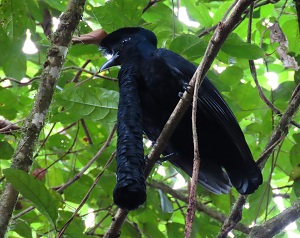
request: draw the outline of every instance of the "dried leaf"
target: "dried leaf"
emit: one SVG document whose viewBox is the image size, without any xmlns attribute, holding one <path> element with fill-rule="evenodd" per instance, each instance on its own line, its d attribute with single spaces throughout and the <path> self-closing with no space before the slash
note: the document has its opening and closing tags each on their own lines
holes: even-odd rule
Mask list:
<svg viewBox="0 0 300 238">
<path fill-rule="evenodd" d="M 7 120 L 0 120 L 0 133 L 3 134 L 10 134 L 11 136 L 12 132 L 22 129 L 21 128 Z"/>
<path fill-rule="evenodd" d="M 76 37 L 76 36 L 72 38 L 72 43 L 75 44 L 92 44 L 99 45 L 99 44 L 102 40 L 104 38 L 108 35 L 107 34 L 104 30 L 100 29 L 93 31 L 89 33 Z"/>
<path fill-rule="evenodd" d="M 271 43 L 275 43 L 276 41 L 280 45 L 276 50 L 279 55 L 284 67 L 294 69 L 292 70 L 298 71 L 300 68 L 295 58 L 287 54 L 288 48 L 288 42 L 286 37 L 280 27 L 278 23 L 274 23 L 269 29 L 270 29 L 270 35 Z"/>
</svg>

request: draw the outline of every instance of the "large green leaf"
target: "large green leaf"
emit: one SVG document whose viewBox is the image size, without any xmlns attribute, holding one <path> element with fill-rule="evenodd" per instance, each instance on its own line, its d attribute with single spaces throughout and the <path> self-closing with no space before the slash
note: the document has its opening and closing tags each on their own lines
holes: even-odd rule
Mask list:
<svg viewBox="0 0 300 238">
<path fill-rule="evenodd" d="M 187 60 L 192 61 L 198 59 L 203 56 L 204 53 L 206 48 L 206 44 L 197 37 L 197 36 L 189 34 L 185 34 L 177 37 L 171 42 L 169 48 L 170 50 L 175 52 L 186 58 Z"/>
<path fill-rule="evenodd" d="M 6 76 L 15 78 L 19 80 L 23 78 L 25 76 L 26 68 L 26 59 L 24 54 L 21 50 L 25 39 L 20 36 L 16 36 L 16 38 L 11 37 L 7 36 L 11 33 L 9 29 L 5 29 L 0 26 L 0 53 L 1 51 L 0 58 L 0 67 L 2 67 L 4 72 Z M 18 32 L 14 34 L 20 34 L 22 33 Z"/>
<path fill-rule="evenodd" d="M 48 190 L 43 184 L 43 183 L 38 180 L 34 177 L 27 174 L 26 172 L 16 169 L 9 168 L 4 170 L 3 172 L 8 182 L 10 182 L 16 190 L 20 192 L 24 197 L 32 202 L 35 206 L 48 220 L 54 227 L 58 216 L 58 209 L 60 201 L 60 197 L 56 192 L 56 194 L 52 191 Z"/>
<path fill-rule="evenodd" d="M 64 237 L 69 238 L 87 238 L 92 237 L 84 234 L 85 227 L 84 222 L 79 216 L 75 216 L 72 220 L 72 221 L 67 228 L 64 234 Z M 58 229 L 61 229 L 68 221 L 73 214 L 72 212 L 62 211 L 60 211 L 59 214 L 59 219 L 57 223 L 58 223 Z"/>
<path fill-rule="evenodd" d="M 229 36 L 220 50 L 227 54 L 236 57 L 246 59 L 256 59 L 265 57 L 265 54 L 263 50 L 256 45 L 244 42 L 239 36 L 234 33 L 233 33 L 229 35 Z"/>
<path fill-rule="evenodd" d="M 26 29 L 27 29 L 29 25 L 28 22 L 29 19 L 27 15 L 26 9 L 26 5 L 25 1 L 11 0 L 2 0 L 1 4 L 0 5 L 0 13 L 1 11 L 0 18 L 1 24 L 7 33 L 7 34 L 10 38 L 11 39 L 17 40 L 21 40 L 25 38 Z"/>
<path fill-rule="evenodd" d="M 18 221 L 15 225 L 13 229 L 14 229 L 14 231 L 18 233 L 21 237 L 32 238 L 32 231 L 29 225 L 24 221 L 22 222 L 21 220 L 20 222 Z"/>
<path fill-rule="evenodd" d="M 262 215 L 266 211 L 268 204 L 270 204 L 272 198 L 273 192 L 272 194 L 272 189 L 268 183 L 264 182 L 258 189 L 258 190 L 249 197 L 249 203 L 250 207 L 249 209 L 245 211 L 247 215 L 247 218 L 251 221 L 252 219 L 252 221 L 256 218 Z"/>
<path fill-rule="evenodd" d="M 278 86 L 273 92 L 273 100 L 283 100 L 288 101 L 290 99 L 291 93 L 295 88 L 296 86 L 294 82 L 290 81 L 286 81 L 278 85 Z"/>
<path fill-rule="evenodd" d="M 111 122 L 116 121 L 116 116 L 118 105 L 118 99 L 119 95 L 118 92 L 101 88 L 77 87 L 71 87 L 62 91 L 62 92 L 57 99 L 67 111 L 88 119 L 93 120 L 103 120 L 107 122 Z"/>
<path fill-rule="evenodd" d="M 300 195 L 300 178 L 299 178 L 295 180 L 293 185 L 293 189 L 295 194 L 299 199 Z"/>
<path fill-rule="evenodd" d="M 0 160 L 3 159 L 11 159 L 12 156 L 14 151 L 13 147 L 6 141 L 0 141 L 1 154 L 0 155 Z"/>
<path fill-rule="evenodd" d="M 282 29 L 288 40 L 288 44 L 289 50 L 293 52 L 297 55 L 300 53 L 300 49 L 299 38 L 300 40 L 299 26 L 296 18 L 285 22 L 282 26 Z"/>
<path fill-rule="evenodd" d="M 26 58 L 24 54 L 20 48 L 16 47 L 16 45 L 15 46 L 10 52 L 3 65 L 3 69 L 6 75 L 10 77 L 12 77 L 18 80 L 20 80 L 24 77 L 26 76 Z M 17 44 L 19 43 L 17 42 L 14 43 Z M 18 70 L 15 69 L 17 68 Z"/>
<path fill-rule="evenodd" d="M 68 0 L 52 1 L 54 0 L 44 0 L 44 2 L 48 4 L 50 6 L 55 9 L 63 12 L 63 10 L 64 12 L 68 3 Z"/>
<path fill-rule="evenodd" d="M 243 69 L 239 67 L 235 66 L 229 66 L 231 67 L 227 67 L 224 71 L 220 73 L 219 78 L 221 80 L 228 86 L 230 86 L 240 84 L 240 80 L 243 78 L 244 72 L 243 74 Z"/>
<path fill-rule="evenodd" d="M 198 21 L 201 25 L 201 27 L 210 27 L 212 24 L 212 19 L 207 8 L 202 4 L 198 2 L 195 5 L 195 1 L 191 0 L 182 0 L 181 2 L 185 5 L 188 10 L 188 13 L 193 19 Z"/>
<path fill-rule="evenodd" d="M 93 5 L 86 4 L 86 12 L 93 16 L 95 22 L 99 24 L 100 23 L 103 29 L 109 33 L 113 31 L 122 27 L 129 26 L 139 26 L 143 22 L 141 18 L 142 14 L 143 7 L 145 7 L 148 1 L 142 0 L 129 0 L 125 2 L 122 0 L 116 0 L 112 1 L 107 1 L 104 6 L 96 7 L 91 6 Z"/>
<path fill-rule="evenodd" d="M 185 227 L 184 224 L 182 224 L 173 222 L 171 223 L 167 223 L 166 227 L 167 229 L 167 233 L 168 237 L 177 237 L 179 233 L 180 234 L 184 234 Z"/>
</svg>

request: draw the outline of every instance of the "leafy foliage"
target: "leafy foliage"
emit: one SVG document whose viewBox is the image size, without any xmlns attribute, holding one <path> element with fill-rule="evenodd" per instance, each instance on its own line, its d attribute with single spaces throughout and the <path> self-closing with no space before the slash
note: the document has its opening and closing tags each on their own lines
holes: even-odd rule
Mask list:
<svg viewBox="0 0 300 238">
<path fill-rule="evenodd" d="M 32 171 L 42 168 L 46 170 L 40 181 L 22 171 L 10 169 L 10 159 L 21 136 L 18 132 L 13 134 L 0 132 L 1 161 L 0 166 L 1 183 L 0 189 L 4 189 L 5 181 L 10 182 L 21 194 L 14 215 L 18 218 L 12 221 L 8 237 L 16 237 L 57 236 L 56 229 L 60 230 L 71 217 L 75 210 L 83 201 L 84 205 L 64 233 L 68 237 L 95 237 L 106 232 L 117 209 L 112 203 L 112 193 L 115 182 L 114 174 L 116 166 L 114 160 L 108 167 L 104 166 L 115 150 L 116 136 L 112 137 L 109 145 L 94 163 L 83 169 L 105 143 L 116 122 L 116 113 L 118 100 L 117 67 L 105 72 L 98 73 L 99 68 L 105 61 L 95 46 L 73 45 L 69 50 L 47 118 L 47 123 L 38 139 L 39 143 L 33 159 Z M 276 108 L 284 112 L 288 105 L 293 91 L 299 82 L 299 72 L 284 67 L 277 50 L 279 43 L 271 43 L 269 25 L 277 20 L 288 41 L 288 54 L 299 62 L 299 28 L 294 1 L 272 3 L 255 7 L 252 22 L 251 43 L 247 43 L 248 25 L 248 16 L 239 24 L 224 44 L 208 74 L 209 77 L 221 92 L 235 114 L 245 134 L 247 141 L 256 160 L 262 153 L 279 118 L 260 98 L 249 68 L 248 59 L 255 60 L 259 83 L 264 94 Z M 58 18 L 67 5 L 69 1 L 3 0 L 0 6 L 0 119 L 6 119 L 21 126 L 21 122 L 29 113 L 33 103 L 51 36 L 44 33 L 52 22 L 52 17 Z M 199 64 L 214 30 L 208 31 L 199 38 L 198 35 L 217 24 L 234 1 L 202 1 L 183 0 L 174 5 L 177 1 L 159 1 L 142 13 L 148 2 L 147 0 L 126 0 L 96 1 L 88 0 L 85 7 L 85 13 L 76 33 L 81 34 L 100 28 L 110 32 L 124 26 L 141 26 L 153 31 L 158 36 L 158 46 L 167 48 L 180 54 L 195 64 Z M 260 224 L 276 215 L 296 201 L 300 195 L 300 140 L 299 127 L 291 125 L 288 135 L 271 156 L 263 171 L 264 183 L 257 192 L 249 197 L 241 222 L 246 226 Z M 146 204 L 130 213 L 121 230 L 122 237 L 174 237 L 183 234 L 185 221 L 186 203 L 180 198 L 152 185 L 152 181 L 160 181 L 182 195 L 187 196 L 187 178 L 167 162 L 162 165 L 157 165 L 149 181 Z M 228 215 L 232 206 L 238 195 L 234 189 L 231 194 L 217 196 L 206 191 L 199 186 L 198 191 L 198 201 L 204 204 L 215 212 Z M 211 214 L 197 212 L 194 227 L 193 237 L 216 237 L 221 225 Z M 22 50 L 25 41 L 29 40 L 28 32 L 31 32 L 31 40 L 39 50 L 36 54 L 25 54 Z M 186 7 L 189 18 L 195 25 L 181 19 L 177 7 Z M 71 184 L 64 188 L 61 196 L 51 190 L 60 187 L 72 180 Z M 95 188 L 88 193 L 100 171 L 104 172 Z M 17 215 L 31 206 L 36 206 L 34 210 L 26 212 L 21 216 Z M 235 237 L 246 237 L 243 232 L 234 230 Z M 300 121 L 300 117 L 298 113 L 294 118 L 295 123 Z M 145 149 L 148 153 L 147 142 L 145 137 Z M 90 195 L 87 200 L 83 200 L 87 193 Z M 293 233 L 300 235 L 295 227 Z"/>
</svg>

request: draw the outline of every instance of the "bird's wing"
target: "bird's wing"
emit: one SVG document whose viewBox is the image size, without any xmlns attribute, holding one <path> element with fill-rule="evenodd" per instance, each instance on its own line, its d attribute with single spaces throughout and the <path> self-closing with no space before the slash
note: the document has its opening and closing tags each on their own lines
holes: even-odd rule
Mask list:
<svg viewBox="0 0 300 238">
<path fill-rule="evenodd" d="M 224 166 L 229 176 L 232 183 L 240 193 L 244 194 L 253 192 L 261 183 L 262 180 L 260 171 L 254 161 L 252 155 L 246 142 L 244 136 L 236 119 L 231 110 L 212 83 L 211 83 L 206 76 L 198 92 L 199 101 L 198 106 L 199 112 L 204 110 L 205 116 L 210 117 L 215 124 L 220 130 L 225 132 L 226 136 L 230 141 L 229 144 L 236 154 L 234 157 L 226 156 L 223 157 Z M 188 83 L 192 77 L 196 69 L 194 65 L 176 53 L 163 49 L 159 49 L 157 52 L 157 56 L 163 58 L 173 74 L 175 79 L 184 87 L 184 83 Z M 212 165 L 208 166 L 206 176 L 203 172 L 203 176 L 209 180 L 209 170 L 215 166 Z M 223 143 L 221 139 L 216 139 L 216 143 L 221 142 Z M 219 179 L 223 177 L 223 175 L 219 174 Z M 205 183 L 205 178 L 200 179 Z M 243 165 L 244 169 L 238 167 Z"/>
<path fill-rule="evenodd" d="M 233 148 L 235 153 L 232 157 L 226 156 L 223 157 L 224 165 L 232 183 L 241 194 L 246 194 L 253 193 L 262 182 L 262 176 L 260 171 L 253 159 L 252 155 L 237 121 L 235 117 L 224 100 L 209 80 L 203 80 L 203 90 L 202 95 L 199 95 L 200 105 L 206 108 L 206 113 L 208 113 L 214 118 L 216 123 L 223 129 L 230 139 L 230 143 L 227 149 Z"/>
</svg>

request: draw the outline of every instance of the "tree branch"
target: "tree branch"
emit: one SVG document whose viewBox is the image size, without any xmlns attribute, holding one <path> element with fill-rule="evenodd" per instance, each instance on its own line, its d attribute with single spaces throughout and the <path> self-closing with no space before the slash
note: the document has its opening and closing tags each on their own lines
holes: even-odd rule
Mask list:
<svg viewBox="0 0 300 238">
<path fill-rule="evenodd" d="M 24 123 L 22 128 L 23 132 L 20 140 L 15 150 L 11 167 L 19 169 L 28 172 L 30 169 L 32 163 L 33 151 L 34 151 L 37 139 L 44 125 L 47 113 L 50 105 L 57 81 L 60 75 L 62 66 L 67 53 L 72 36 L 82 16 L 83 10 L 84 10 L 85 0 L 71 0 L 69 3 L 65 12 L 60 19 L 60 24 L 57 30 L 53 35 L 52 44 L 47 54 L 47 59 L 45 63 L 39 87 L 32 110 Z M 3 191 L 0 200 L 0 237 L 4 237 L 6 230 L 17 200 L 18 192 L 8 183 Z"/>
<path fill-rule="evenodd" d="M 300 218 L 300 200 L 298 200 L 298 201 L 288 208 L 276 216 L 259 226 L 254 226 L 251 231 L 249 237 L 250 238 L 271 237 L 272 237 L 282 231 L 286 226 Z"/>
</svg>

